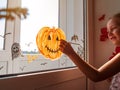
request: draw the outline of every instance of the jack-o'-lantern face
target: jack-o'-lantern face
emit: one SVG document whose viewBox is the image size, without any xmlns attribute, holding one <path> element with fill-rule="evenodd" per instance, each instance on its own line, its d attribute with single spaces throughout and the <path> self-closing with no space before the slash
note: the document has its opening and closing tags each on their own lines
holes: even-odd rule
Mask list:
<svg viewBox="0 0 120 90">
<path fill-rule="evenodd" d="M 55 59 L 60 57 L 62 54 L 62 53 L 59 49 L 60 40 L 59 42 L 60 38 L 61 39 L 65 40 L 66 38 L 64 32 L 63 33 L 62 29 L 53 27 L 53 28 L 48 27 L 44 27 L 42 28 L 41 28 L 37 35 L 36 40 L 37 45 L 38 49 L 45 57 L 50 59 L 51 60 L 55 60 Z"/>
</svg>

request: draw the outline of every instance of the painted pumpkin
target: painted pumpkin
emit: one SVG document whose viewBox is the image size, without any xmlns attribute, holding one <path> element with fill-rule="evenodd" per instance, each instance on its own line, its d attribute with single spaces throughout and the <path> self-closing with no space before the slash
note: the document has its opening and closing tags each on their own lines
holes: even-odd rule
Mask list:
<svg viewBox="0 0 120 90">
<path fill-rule="evenodd" d="M 53 27 L 53 28 L 48 27 L 44 27 L 42 28 L 41 28 L 36 37 L 36 42 L 38 49 L 45 57 L 51 59 L 49 60 L 54 60 L 58 58 L 62 55 L 62 53 L 59 49 L 59 47 L 60 41 L 58 40 L 63 39 L 65 40 L 66 38 L 64 33 L 62 29 Z"/>
</svg>

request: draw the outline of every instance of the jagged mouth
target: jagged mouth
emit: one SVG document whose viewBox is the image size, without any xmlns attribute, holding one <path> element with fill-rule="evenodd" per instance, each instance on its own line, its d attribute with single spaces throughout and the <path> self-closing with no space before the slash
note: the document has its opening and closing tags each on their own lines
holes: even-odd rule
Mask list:
<svg viewBox="0 0 120 90">
<path fill-rule="evenodd" d="M 48 51 L 54 53 L 56 53 L 60 50 L 58 49 L 56 50 L 50 49 L 46 44 L 45 49 L 46 47 Z"/>
</svg>

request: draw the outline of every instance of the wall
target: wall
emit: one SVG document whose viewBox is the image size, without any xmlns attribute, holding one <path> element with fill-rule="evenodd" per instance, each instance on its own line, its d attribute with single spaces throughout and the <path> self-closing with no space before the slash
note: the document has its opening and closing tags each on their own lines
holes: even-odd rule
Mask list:
<svg viewBox="0 0 120 90">
<path fill-rule="evenodd" d="M 120 12 L 120 0 L 94 0 L 94 9 L 93 7 L 94 15 L 94 19 L 93 17 L 94 23 L 94 42 L 95 40 L 94 45 L 94 64 L 97 68 L 99 67 L 107 61 L 108 61 L 108 59 L 112 54 L 112 50 L 113 52 L 114 47 L 110 41 L 109 40 L 103 41 L 101 43 L 100 39 L 101 31 L 100 33 L 101 28 L 105 27 L 106 25 L 107 20 L 114 14 L 118 12 Z M 109 84 L 107 81 L 101 81 L 103 82 L 96 83 L 94 88 L 96 89 L 94 90 L 108 90 Z M 105 18 L 104 19 L 99 21 L 99 18 L 103 15 L 105 14 Z"/>
</svg>

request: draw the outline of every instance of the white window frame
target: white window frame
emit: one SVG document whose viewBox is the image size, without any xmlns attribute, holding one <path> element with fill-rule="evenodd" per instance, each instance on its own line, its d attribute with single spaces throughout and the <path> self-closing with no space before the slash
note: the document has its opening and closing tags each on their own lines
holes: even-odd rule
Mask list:
<svg viewBox="0 0 120 90">
<path fill-rule="evenodd" d="M 81 30 L 80 29 L 79 25 L 82 25 L 82 29 L 84 29 L 82 24 L 83 19 L 79 20 L 76 19 L 78 19 L 77 16 L 77 12 L 78 14 L 77 8 L 78 10 L 81 9 L 81 10 L 84 8 L 79 8 L 78 6 L 82 7 L 79 5 L 77 5 L 78 8 L 75 7 L 77 6 L 73 4 L 74 2 L 74 0 L 60 0 L 60 12 L 63 12 L 61 13 L 60 13 L 59 24 L 62 29 L 66 31 L 64 32 L 67 33 L 67 38 L 68 40 L 72 39 L 70 37 L 74 34 L 72 33 L 77 33 L 77 30 Z M 0 51 L 0 54 L 5 53 L 2 57 L 2 59 L 4 59 L 3 62 L 4 60 L 7 61 L 8 67 L 7 67 L 8 69 L 6 73 L 17 73 L 16 70 L 17 72 L 16 68 L 18 68 L 18 63 L 16 61 L 12 61 L 11 52 L 11 46 L 13 43 L 14 42 L 20 42 L 20 19 L 16 17 L 15 21 L 7 21 L 7 25 L 6 32 L 9 32 L 11 29 L 12 35 L 8 36 L 10 37 L 5 41 L 5 49 L 4 51 Z M 14 7 L 20 7 L 21 5 L 21 0 L 9 0 L 8 8 L 11 7 L 9 8 Z M 80 17 L 83 18 L 82 14 L 83 15 L 82 13 L 81 15 L 79 11 L 79 13 Z M 9 56 L 11 58 L 5 58 L 6 57 L 6 53 L 8 57 Z M 78 1 L 80 0 L 76 0 L 76 2 Z M 73 9 L 76 8 L 76 10 Z M 77 18 L 72 18 L 75 17 Z M 76 24 L 73 24 L 74 23 Z"/>
</svg>

